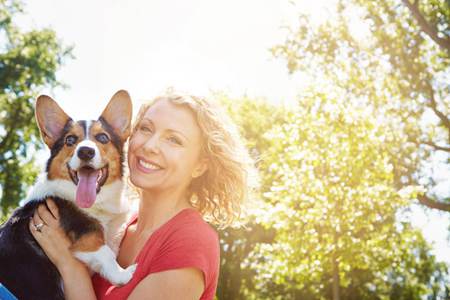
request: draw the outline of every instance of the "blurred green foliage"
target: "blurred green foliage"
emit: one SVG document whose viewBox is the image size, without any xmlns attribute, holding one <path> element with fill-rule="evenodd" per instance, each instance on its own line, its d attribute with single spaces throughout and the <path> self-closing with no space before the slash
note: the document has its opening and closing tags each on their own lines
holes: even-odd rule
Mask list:
<svg viewBox="0 0 450 300">
<path fill-rule="evenodd" d="M 450 288 L 446 283 L 448 272 L 446 264 L 436 261 L 422 235 L 406 221 L 398 218 L 398 212 L 408 206 L 419 191 L 416 186 L 396 187 L 391 155 L 404 141 L 387 124 L 379 122 L 368 106 L 358 105 L 358 100 L 345 97 L 345 90 L 318 85 L 300 98 L 296 106 L 288 108 L 269 104 L 261 100 L 220 98 L 227 106 L 231 116 L 242 129 L 252 153 L 258 157 L 262 184 L 260 193 L 254 196 L 259 199 L 251 209 L 250 222 L 244 229 L 229 228 L 221 232 L 222 259 L 220 281 L 217 295 L 219 299 L 333 299 L 333 276 L 339 279 L 337 288 L 341 299 L 425 299 L 444 299 L 449 296 Z"/>
<path fill-rule="evenodd" d="M 271 173 L 263 170 L 268 170 L 273 162 L 265 157 L 266 151 L 272 144 L 271 139 L 263 134 L 278 126 L 280 126 L 286 122 L 290 112 L 282 107 L 274 106 L 262 99 L 254 99 L 248 98 L 238 99 L 231 99 L 223 94 L 216 94 L 214 98 L 225 106 L 229 114 L 241 130 L 241 134 L 247 142 L 247 146 L 250 152 L 257 162 L 257 168 L 263 171 L 260 174 L 260 187 L 257 192 L 253 197 L 260 200 L 264 193 L 269 191 L 272 185 L 273 177 Z M 255 247 L 261 243 L 268 243 L 273 241 L 275 232 L 266 224 L 256 222 L 255 215 L 250 214 L 248 224 L 243 228 L 228 228 L 225 230 L 219 230 L 221 246 L 221 272 L 217 295 L 219 299 L 242 299 L 242 290 L 246 287 L 251 286 L 254 282 L 254 271 L 248 268 L 242 268 L 241 265 Z M 260 205 L 257 201 L 256 205 Z"/>
<path fill-rule="evenodd" d="M 450 2 L 430 0 L 383 0 L 379 1 L 357 0 L 331 0 L 320 22 L 313 22 L 311 16 L 301 12 L 302 0 L 293 1 L 293 9 L 298 9 L 299 13 L 298 24 L 288 29 L 286 42 L 271 49 L 274 55 L 285 60 L 290 73 L 305 73 L 311 80 L 311 85 L 325 82 L 329 85 L 345 89 L 348 97 L 358 98 L 360 103 L 372 107 L 373 113 L 379 117 L 378 121 L 388 124 L 401 136 L 405 136 L 406 140 L 391 158 L 394 169 L 396 184 L 400 186 L 420 183 L 426 191 L 418 196 L 418 200 L 429 207 L 450 212 L 450 195 L 438 195 L 433 188 L 440 182 L 431 174 L 430 162 L 439 157 L 448 171 L 450 164 Z"/>
<path fill-rule="evenodd" d="M 242 128 L 251 148 L 260 145 L 255 154 L 261 155 L 260 168 L 263 180 L 259 204 L 245 229 L 230 229 L 221 235 L 231 238 L 221 240 L 224 257 L 218 295 L 221 299 L 450 299 L 450 293 L 448 265 L 436 261 L 422 235 L 402 217 L 409 204 L 417 200 L 429 207 L 450 212 L 449 195 L 439 195 L 432 190 L 438 183 L 428 167 L 431 160 L 441 157 L 442 165 L 450 163 L 449 78 L 449 32 L 450 10 L 448 1 L 352 0 L 330 1 L 319 21 L 302 11 L 302 1 L 293 1 L 293 9 L 298 9 L 298 24 L 288 29 L 286 42 L 271 49 L 274 55 L 286 60 L 289 73 L 303 73 L 308 81 L 295 106 L 287 109 L 267 104 L 254 106 L 248 98 L 230 100 L 230 114 Z M 279 111 L 288 112 L 277 119 L 272 119 Z M 241 279 L 239 284 L 232 279 L 236 273 Z"/>
<path fill-rule="evenodd" d="M 1 205 L 0 216 L 16 206 L 20 200 L 24 198 L 28 186 L 33 183 L 37 174 L 37 169 L 34 164 L 33 153 L 42 146 L 34 119 L 34 101 L 40 90 L 44 87 L 53 87 L 61 85 L 54 75 L 63 62 L 64 58 L 69 57 L 71 49 L 63 46 L 56 36 L 54 31 L 46 29 L 23 32 L 14 24 L 14 18 L 23 12 L 22 5 L 19 1 L 0 0 L 0 39 L 1 43 L 0 50 L 0 175 Z"/>
</svg>

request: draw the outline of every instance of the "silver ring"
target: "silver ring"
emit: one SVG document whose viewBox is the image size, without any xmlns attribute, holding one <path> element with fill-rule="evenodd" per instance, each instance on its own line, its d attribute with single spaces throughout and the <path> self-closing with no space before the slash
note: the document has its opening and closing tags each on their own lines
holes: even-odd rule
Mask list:
<svg viewBox="0 0 450 300">
<path fill-rule="evenodd" d="M 36 231 L 41 232 L 42 227 L 46 224 L 43 223 L 38 224 L 34 225 L 36 230 Z"/>
</svg>

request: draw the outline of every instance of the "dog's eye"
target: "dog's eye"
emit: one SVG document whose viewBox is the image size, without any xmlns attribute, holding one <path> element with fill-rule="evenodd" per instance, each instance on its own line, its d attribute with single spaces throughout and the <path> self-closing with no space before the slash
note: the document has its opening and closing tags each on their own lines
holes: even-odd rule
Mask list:
<svg viewBox="0 0 450 300">
<path fill-rule="evenodd" d="M 106 134 L 102 133 L 98 134 L 95 137 L 100 143 L 104 144 L 108 143 L 110 139 L 109 138 Z"/>
<path fill-rule="evenodd" d="M 77 142 L 78 138 L 77 136 L 73 135 L 69 135 L 68 137 L 67 135 L 65 142 L 67 146 L 72 146 Z"/>
</svg>

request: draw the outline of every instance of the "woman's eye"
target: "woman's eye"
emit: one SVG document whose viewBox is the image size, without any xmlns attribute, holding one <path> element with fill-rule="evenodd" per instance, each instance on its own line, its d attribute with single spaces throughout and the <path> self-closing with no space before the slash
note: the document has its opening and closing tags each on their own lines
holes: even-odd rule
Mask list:
<svg viewBox="0 0 450 300">
<path fill-rule="evenodd" d="M 144 132 L 149 132 L 151 133 L 152 131 L 150 127 L 143 125 L 139 127 L 139 129 Z"/>
<path fill-rule="evenodd" d="M 103 144 L 105 144 L 109 142 L 110 141 L 109 137 L 105 134 L 104 133 L 100 133 L 95 136 L 96 140 Z"/>
<path fill-rule="evenodd" d="M 172 136 L 168 137 L 168 139 L 169 141 L 178 145 L 182 145 L 182 144 L 181 140 L 174 136 Z"/>
<path fill-rule="evenodd" d="M 65 140 L 65 144 L 68 146 L 72 146 L 77 142 L 78 138 L 78 137 L 74 135 L 71 135 L 67 136 Z"/>
</svg>

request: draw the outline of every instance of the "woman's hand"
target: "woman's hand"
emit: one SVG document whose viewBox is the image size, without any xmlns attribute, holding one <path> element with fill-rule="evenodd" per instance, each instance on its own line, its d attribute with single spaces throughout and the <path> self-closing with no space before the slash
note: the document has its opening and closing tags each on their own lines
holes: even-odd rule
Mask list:
<svg viewBox="0 0 450 300">
<path fill-rule="evenodd" d="M 86 267 L 72 255 L 70 248 L 72 243 L 60 226 L 58 208 L 49 197 L 46 201 L 47 206 L 42 204 L 37 208 L 29 224 L 29 228 L 31 233 L 54 265 L 56 266 L 63 280 L 65 299 L 96 299 L 92 285 L 90 276 Z"/>
<path fill-rule="evenodd" d="M 55 266 L 60 270 L 61 267 L 70 262 L 75 260 L 70 250 L 72 243 L 60 226 L 59 221 L 59 214 L 58 209 L 52 199 L 48 198 L 46 201 L 47 206 L 44 204 L 39 205 L 35 212 L 33 217 L 30 221 L 29 226 L 30 231 L 45 253 Z"/>
</svg>

